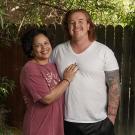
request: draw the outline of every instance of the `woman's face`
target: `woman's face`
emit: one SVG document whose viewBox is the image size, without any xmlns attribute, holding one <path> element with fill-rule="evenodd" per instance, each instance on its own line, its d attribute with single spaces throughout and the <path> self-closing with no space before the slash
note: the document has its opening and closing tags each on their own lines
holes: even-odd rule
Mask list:
<svg viewBox="0 0 135 135">
<path fill-rule="evenodd" d="M 42 34 L 38 34 L 38 35 L 34 37 L 33 48 L 34 55 L 37 60 L 43 60 L 48 61 L 49 58 L 51 54 L 52 50 L 51 44 L 49 40 L 45 35 L 41 33 Z"/>
</svg>

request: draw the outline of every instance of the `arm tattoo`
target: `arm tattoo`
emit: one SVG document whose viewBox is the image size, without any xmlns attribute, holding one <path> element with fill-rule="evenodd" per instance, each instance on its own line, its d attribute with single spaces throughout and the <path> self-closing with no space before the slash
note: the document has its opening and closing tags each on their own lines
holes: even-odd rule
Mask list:
<svg viewBox="0 0 135 135">
<path fill-rule="evenodd" d="M 108 115 L 115 117 L 116 117 L 117 112 L 119 104 L 120 96 L 121 92 L 120 83 L 119 74 L 119 70 L 116 70 L 112 71 L 105 71 L 106 82 L 107 82 L 109 88 L 108 95 Z"/>
</svg>

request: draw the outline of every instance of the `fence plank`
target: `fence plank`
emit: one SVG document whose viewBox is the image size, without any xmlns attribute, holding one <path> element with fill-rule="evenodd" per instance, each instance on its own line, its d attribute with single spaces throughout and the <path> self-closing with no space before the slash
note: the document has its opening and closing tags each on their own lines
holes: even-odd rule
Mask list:
<svg viewBox="0 0 135 135">
<path fill-rule="evenodd" d="M 50 24 L 46 29 L 50 37 L 51 37 L 52 47 L 53 49 L 55 47 L 56 37 L 55 39 L 56 33 L 56 28 L 55 24 Z"/>
<path fill-rule="evenodd" d="M 122 52 L 123 52 L 122 48 L 123 34 L 123 27 L 119 25 L 115 27 L 115 36 L 114 34 L 115 38 L 114 36 L 115 41 L 113 42 L 115 42 L 114 45 L 114 49 L 115 55 L 119 65 L 120 79 L 121 81 L 121 74 L 122 60 Z M 116 133 L 120 135 L 121 130 L 122 126 L 122 123 L 120 115 L 121 117 L 121 106 L 120 104 L 119 110 L 116 121 L 116 123 L 115 127 Z"/>
<path fill-rule="evenodd" d="M 115 55 L 117 59 L 119 65 L 120 71 L 120 77 L 121 75 L 121 71 L 122 59 L 123 47 L 122 49 L 123 35 L 123 27 L 119 25 L 115 27 L 115 40 L 114 49 Z"/>
<path fill-rule="evenodd" d="M 55 45 L 61 44 L 60 43 L 64 42 L 65 38 L 64 34 L 65 36 L 64 31 L 64 30 L 62 26 L 63 25 L 57 24 L 56 25 L 56 31 L 55 42 L 56 40 Z"/>
<path fill-rule="evenodd" d="M 131 83 L 130 98 L 130 117 L 129 121 L 130 121 L 129 125 L 131 128 L 131 133 L 129 134 L 134 135 L 135 133 L 134 134 L 135 124 L 135 27 L 133 28 L 132 37 L 132 46 L 131 61 Z"/>
<path fill-rule="evenodd" d="M 123 56 L 122 69 L 122 91 L 121 106 L 122 113 L 121 114 L 121 120 L 123 124 L 122 126 L 123 126 L 122 134 L 129 135 L 130 135 L 129 132 L 129 110 L 130 98 L 129 100 L 130 91 L 129 86 L 130 88 L 130 62 L 131 46 L 131 27 L 127 26 L 124 29 L 124 34 L 123 49 L 123 54 L 122 58 Z"/>
<path fill-rule="evenodd" d="M 0 53 L 2 56 L 1 62 L 0 65 L 2 65 L 2 69 L 0 73 L 2 75 L 9 76 L 7 77 L 15 81 L 16 88 L 15 89 L 12 94 L 9 95 L 6 102 L 7 107 L 9 110 L 8 116 L 7 119 L 8 124 L 13 125 L 11 126 L 17 125 L 15 126 L 20 127 L 22 123 L 22 120 L 24 112 L 24 106 L 22 96 L 20 91 L 19 78 L 20 70 L 23 64 L 21 64 L 23 58 L 24 61 L 24 59 L 21 54 L 22 54 L 22 49 L 20 52 L 19 47 L 21 47 L 12 43 L 11 46 L 7 47 L 3 47 L 2 51 Z"/>
<path fill-rule="evenodd" d="M 106 28 L 106 43 L 105 44 L 114 51 L 114 26 L 110 25 L 109 24 Z"/>
<path fill-rule="evenodd" d="M 98 41 L 104 44 L 105 44 L 105 26 L 103 25 L 99 25 L 96 27 L 96 31 L 97 41 Z"/>
</svg>

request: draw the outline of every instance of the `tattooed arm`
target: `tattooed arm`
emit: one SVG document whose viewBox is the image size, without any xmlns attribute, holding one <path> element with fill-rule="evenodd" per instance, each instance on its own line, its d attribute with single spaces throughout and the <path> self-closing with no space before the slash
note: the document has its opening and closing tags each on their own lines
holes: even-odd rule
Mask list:
<svg viewBox="0 0 135 135">
<path fill-rule="evenodd" d="M 116 70 L 112 71 L 107 71 L 105 72 L 106 80 L 107 83 L 109 88 L 108 95 L 108 107 L 107 111 L 108 117 L 112 122 L 114 125 L 115 121 L 115 120 L 119 104 L 120 98 L 121 89 L 120 86 L 119 74 L 119 70 Z"/>
</svg>

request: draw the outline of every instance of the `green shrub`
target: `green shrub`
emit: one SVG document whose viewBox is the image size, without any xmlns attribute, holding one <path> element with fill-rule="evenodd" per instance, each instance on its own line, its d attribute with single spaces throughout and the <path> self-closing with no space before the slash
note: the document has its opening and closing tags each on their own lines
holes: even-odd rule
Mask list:
<svg viewBox="0 0 135 135">
<path fill-rule="evenodd" d="M 13 80 L 9 80 L 6 76 L 1 77 L 3 76 L 0 76 L 0 105 L 2 103 L 4 99 L 8 96 L 9 93 L 13 92 L 13 90 L 15 87 L 15 82 Z"/>
<path fill-rule="evenodd" d="M 13 90 L 15 87 L 15 82 L 13 80 L 9 80 L 6 76 L 1 77 L 0 75 L 0 135 L 5 135 L 5 134 L 1 132 L 3 131 L 5 126 L 6 126 L 5 122 L 6 116 L 9 111 L 6 107 L 5 102 L 6 98 L 9 94 L 13 92 Z M 7 133 L 6 135 L 8 135 Z"/>
</svg>

